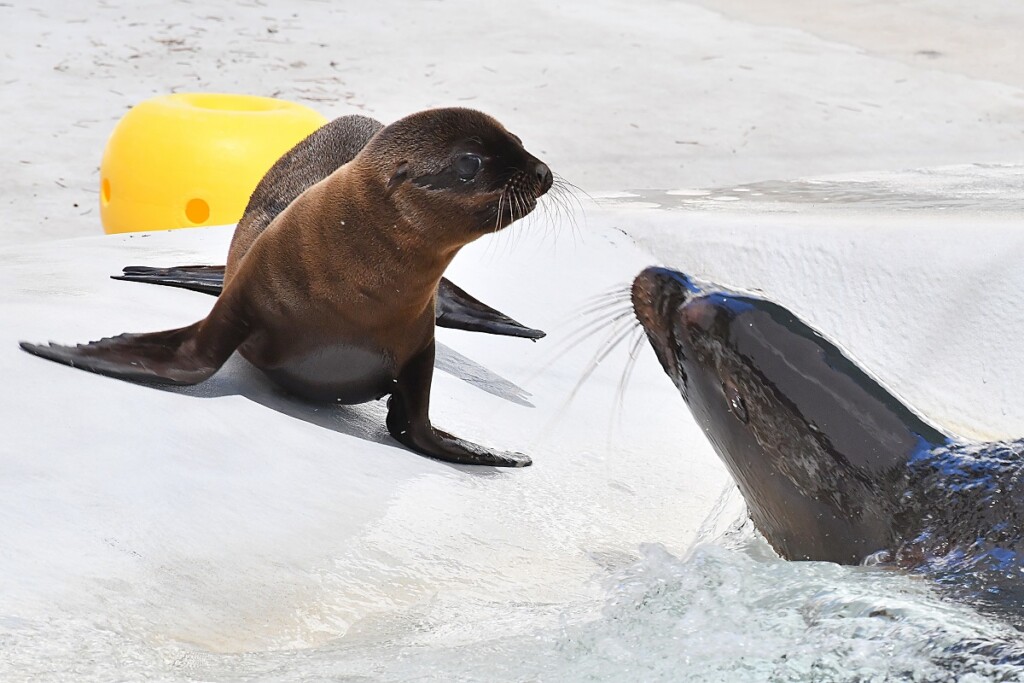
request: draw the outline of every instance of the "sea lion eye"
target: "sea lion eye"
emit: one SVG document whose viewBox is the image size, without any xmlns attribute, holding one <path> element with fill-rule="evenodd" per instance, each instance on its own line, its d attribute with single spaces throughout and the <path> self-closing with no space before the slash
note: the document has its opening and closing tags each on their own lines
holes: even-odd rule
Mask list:
<svg viewBox="0 0 1024 683">
<path fill-rule="evenodd" d="M 458 159 L 455 163 L 454 168 L 460 180 L 468 182 L 474 178 L 482 167 L 482 161 L 480 157 L 474 154 L 465 154 Z"/>
</svg>

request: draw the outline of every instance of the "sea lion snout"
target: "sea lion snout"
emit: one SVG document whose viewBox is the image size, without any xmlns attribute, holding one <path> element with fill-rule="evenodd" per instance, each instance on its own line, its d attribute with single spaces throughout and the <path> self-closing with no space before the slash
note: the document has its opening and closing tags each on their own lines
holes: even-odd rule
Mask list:
<svg viewBox="0 0 1024 683">
<path fill-rule="evenodd" d="M 635 316 L 643 328 L 662 367 L 682 391 L 685 380 L 685 373 L 680 363 L 679 354 L 681 350 L 676 340 L 674 320 L 676 313 L 699 290 L 686 275 L 669 269 L 658 267 L 650 267 L 643 270 L 634 280 L 631 290 L 631 299 Z"/>
<path fill-rule="evenodd" d="M 543 161 L 538 161 L 535 167 L 535 176 L 539 184 L 539 190 L 536 196 L 540 196 L 546 193 L 551 187 L 553 183 L 553 176 L 548 166 Z"/>
<path fill-rule="evenodd" d="M 701 291 L 688 276 L 670 269 L 659 267 L 648 267 L 635 277 L 631 290 L 631 296 L 633 307 L 639 321 L 650 331 L 651 326 L 670 328 L 672 314 Z"/>
</svg>

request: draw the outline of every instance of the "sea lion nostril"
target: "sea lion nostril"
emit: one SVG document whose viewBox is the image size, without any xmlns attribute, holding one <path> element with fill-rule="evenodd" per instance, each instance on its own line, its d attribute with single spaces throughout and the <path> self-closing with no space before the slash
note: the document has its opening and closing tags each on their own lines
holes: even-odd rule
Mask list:
<svg viewBox="0 0 1024 683">
<path fill-rule="evenodd" d="M 541 185 L 543 191 L 547 191 L 553 183 L 553 176 L 548 166 L 542 162 L 538 162 L 535 168 L 535 174 L 537 179 Z"/>
</svg>

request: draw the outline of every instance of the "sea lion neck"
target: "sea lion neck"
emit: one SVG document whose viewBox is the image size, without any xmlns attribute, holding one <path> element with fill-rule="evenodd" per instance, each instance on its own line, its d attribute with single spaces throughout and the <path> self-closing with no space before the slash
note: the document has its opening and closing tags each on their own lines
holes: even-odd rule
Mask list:
<svg viewBox="0 0 1024 683">
<path fill-rule="evenodd" d="M 325 210 L 336 212 L 332 238 L 359 252 L 364 263 L 374 263 L 379 270 L 401 273 L 404 281 L 435 289 L 446 268 L 467 240 L 454 238 L 439 232 L 436 218 L 401 204 L 399 194 L 390 190 L 377 173 L 369 171 L 358 157 L 326 180 L 320 199 L 326 205 Z M 343 203 L 337 197 L 346 197 Z"/>
</svg>

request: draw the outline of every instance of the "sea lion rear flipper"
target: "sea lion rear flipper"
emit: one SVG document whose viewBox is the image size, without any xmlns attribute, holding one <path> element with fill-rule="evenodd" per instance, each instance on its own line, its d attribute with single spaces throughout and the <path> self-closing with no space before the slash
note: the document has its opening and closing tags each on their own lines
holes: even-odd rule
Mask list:
<svg viewBox="0 0 1024 683">
<path fill-rule="evenodd" d="M 236 317 L 227 314 L 221 299 L 207 318 L 187 327 L 158 332 L 137 334 L 124 334 L 76 346 L 42 345 L 20 342 L 21 348 L 30 353 L 53 361 L 96 373 L 123 379 L 163 384 L 188 385 L 199 383 L 213 375 L 248 335 L 249 327 Z"/>
<path fill-rule="evenodd" d="M 527 327 L 476 299 L 443 277 L 438 285 L 436 311 L 436 324 L 441 327 L 501 335 L 527 338 L 535 340 L 545 337 L 546 333 L 540 330 Z"/>
<path fill-rule="evenodd" d="M 225 266 L 194 265 L 165 268 L 159 268 L 143 266 L 128 266 L 123 269 L 122 276 L 111 276 L 112 279 L 150 283 L 154 284 L 181 288 L 218 296 L 224 287 Z"/>
<path fill-rule="evenodd" d="M 434 362 L 435 346 L 432 340 L 428 347 L 415 357 L 401 370 L 388 405 L 387 426 L 391 435 L 402 444 L 415 451 L 436 459 L 452 463 L 506 467 L 522 467 L 531 465 L 533 460 L 521 453 L 491 450 L 477 444 L 460 439 L 433 427 L 429 419 L 429 399 Z"/>
</svg>

